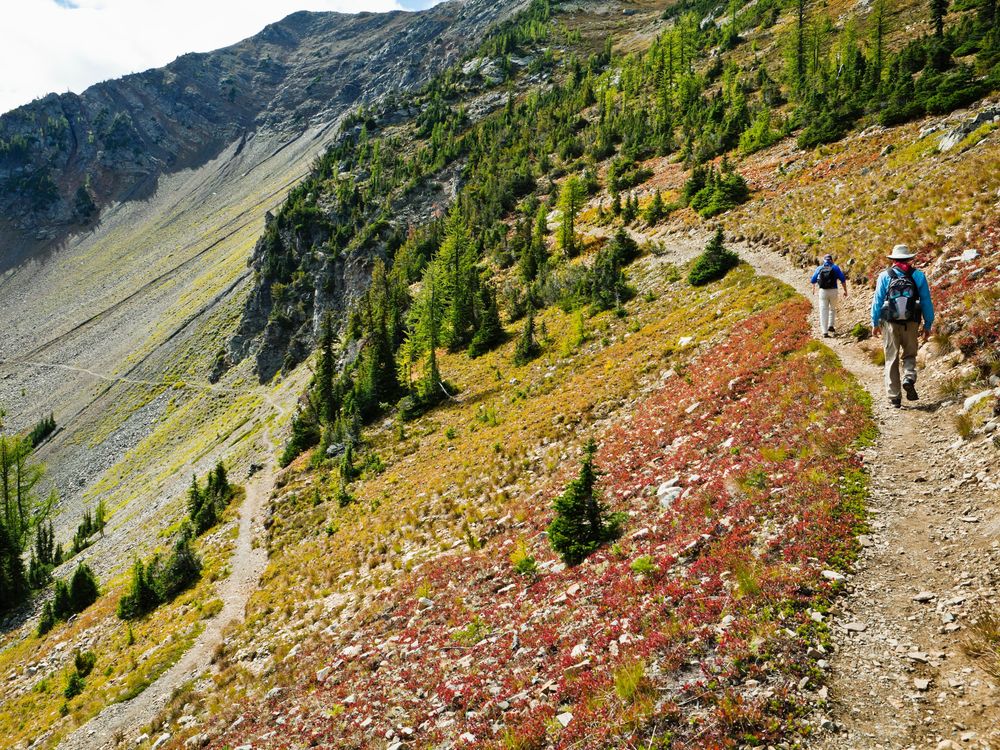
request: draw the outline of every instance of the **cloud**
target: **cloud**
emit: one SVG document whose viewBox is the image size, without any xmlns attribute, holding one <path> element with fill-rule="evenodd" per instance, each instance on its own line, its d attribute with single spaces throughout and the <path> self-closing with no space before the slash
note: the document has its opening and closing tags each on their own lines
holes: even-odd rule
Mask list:
<svg viewBox="0 0 1000 750">
<path fill-rule="evenodd" d="M 20 0 L 5 10 L 0 31 L 0 113 L 52 92 L 80 91 L 99 81 L 164 65 L 183 53 L 215 50 L 254 35 L 265 26 L 299 10 L 352 12 L 414 9 L 435 4 L 435 0 L 207 0 Z"/>
</svg>

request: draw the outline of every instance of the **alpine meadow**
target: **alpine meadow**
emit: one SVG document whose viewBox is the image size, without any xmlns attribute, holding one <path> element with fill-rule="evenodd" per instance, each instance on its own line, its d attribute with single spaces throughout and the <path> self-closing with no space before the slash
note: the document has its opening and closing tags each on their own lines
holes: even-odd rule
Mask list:
<svg viewBox="0 0 1000 750">
<path fill-rule="evenodd" d="M 297 12 L 239 43 L 67 94 L 49 94 L 0 117 L 0 746 L 20 750 L 296 750 L 311 748 L 566 750 L 746 748 L 1000 750 L 1000 17 L 995 0 L 448 0 L 425 10 L 382 13 Z"/>
</svg>

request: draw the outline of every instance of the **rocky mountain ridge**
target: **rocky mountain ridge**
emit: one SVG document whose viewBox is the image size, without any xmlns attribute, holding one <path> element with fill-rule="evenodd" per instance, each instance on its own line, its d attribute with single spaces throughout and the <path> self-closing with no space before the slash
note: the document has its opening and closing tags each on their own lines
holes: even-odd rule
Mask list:
<svg viewBox="0 0 1000 750">
<path fill-rule="evenodd" d="M 215 52 L 183 55 L 169 65 L 92 86 L 81 94 L 52 94 L 0 116 L 0 234 L 4 239 L 0 268 L 8 269 L 33 250 L 96 224 L 105 205 L 152 196 L 161 176 L 200 165 L 218 156 L 230 143 L 241 143 L 254 131 L 301 133 L 311 124 L 334 120 L 351 106 L 418 85 L 465 50 L 481 29 L 517 8 L 518 4 L 475 1 L 446 3 L 420 13 L 357 14 L 299 12 L 269 26 L 252 38 Z"/>
</svg>

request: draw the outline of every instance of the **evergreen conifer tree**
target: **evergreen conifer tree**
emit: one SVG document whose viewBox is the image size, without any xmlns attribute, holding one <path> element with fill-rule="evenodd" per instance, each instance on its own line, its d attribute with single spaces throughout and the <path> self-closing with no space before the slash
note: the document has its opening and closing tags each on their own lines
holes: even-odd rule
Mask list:
<svg viewBox="0 0 1000 750">
<path fill-rule="evenodd" d="M 40 565 L 47 566 L 53 565 L 55 561 L 55 553 L 54 532 L 53 523 L 40 523 L 36 528 L 36 537 L 35 541 L 34 554 Z"/>
<path fill-rule="evenodd" d="M 187 507 L 189 517 L 193 519 L 197 516 L 202 506 L 204 499 L 196 474 L 192 474 L 191 484 L 188 491 L 188 498 Z"/>
<path fill-rule="evenodd" d="M 657 189 L 651 202 L 649 203 L 644 212 L 644 219 L 649 226 L 653 226 L 659 222 L 665 214 L 665 208 L 660 190 Z"/>
<path fill-rule="evenodd" d="M 189 528 L 185 528 L 178 537 L 172 551 L 163 568 L 161 575 L 161 588 L 163 595 L 167 600 L 171 599 L 196 581 L 201 575 L 202 563 L 192 548 L 190 541 L 191 532 Z"/>
<path fill-rule="evenodd" d="M 608 514 L 601 501 L 595 486 L 597 474 L 592 462 L 597 447 L 592 439 L 587 443 L 579 475 L 571 481 L 564 492 L 555 501 L 555 517 L 548 528 L 548 537 L 552 547 L 566 564 L 575 566 L 600 546 L 618 535 L 623 518 L 621 514 Z"/>
<path fill-rule="evenodd" d="M 734 252 L 724 247 L 722 228 L 717 228 L 716 232 L 704 251 L 696 260 L 689 273 L 688 279 L 690 284 L 697 286 L 703 285 L 721 278 L 731 269 L 739 264 L 739 256 Z"/>
<path fill-rule="evenodd" d="M 594 311 L 599 311 L 611 309 L 620 305 L 628 295 L 628 291 L 616 241 L 612 241 L 598 252 L 589 274 L 589 281 L 590 301 Z"/>
<path fill-rule="evenodd" d="M 482 355 L 502 342 L 504 338 L 504 332 L 500 318 L 495 294 L 490 284 L 485 283 L 480 286 L 480 322 L 468 349 L 469 356 L 475 358 Z"/>
<path fill-rule="evenodd" d="M 347 506 L 352 502 L 354 498 L 348 491 L 346 482 L 342 479 L 338 484 L 334 497 L 337 505 L 342 508 Z"/>
<path fill-rule="evenodd" d="M 39 636 L 43 636 L 53 628 L 56 620 L 53 614 L 52 603 L 50 602 L 46 602 L 43 607 L 37 628 L 37 633 Z"/>
<path fill-rule="evenodd" d="M 205 497 L 196 515 L 191 519 L 197 534 L 201 534 L 214 526 L 218 520 L 218 512 L 216 500 L 210 497 Z"/>
<path fill-rule="evenodd" d="M 39 562 L 33 550 L 29 562 L 27 582 L 31 589 L 40 589 L 47 585 L 51 580 L 51 566 L 45 565 Z"/>
<path fill-rule="evenodd" d="M 229 500 L 232 493 L 232 489 L 228 481 L 228 476 L 223 461 L 218 461 L 213 471 L 214 481 L 214 491 L 217 497 L 225 502 Z"/>
<path fill-rule="evenodd" d="M 334 358 L 334 327 L 331 313 L 327 311 L 323 317 L 320 334 L 319 356 L 317 361 L 316 380 L 317 399 L 319 407 L 318 411 L 323 424 L 328 427 L 332 426 L 336 419 L 338 407 L 334 389 L 336 364 Z"/>
<path fill-rule="evenodd" d="M 0 612 L 8 610 L 23 602 L 28 592 L 28 584 L 21 555 L 22 550 L 10 533 L 4 523 L 0 521 Z"/>
<path fill-rule="evenodd" d="M 353 464 L 353 446 L 351 442 L 348 442 L 342 455 L 340 465 L 340 472 L 341 484 L 352 481 L 355 475 L 355 468 Z"/>
<path fill-rule="evenodd" d="M 459 351 L 469 343 L 474 331 L 474 293 L 477 280 L 474 267 L 473 244 L 464 220 L 459 210 L 455 208 L 449 217 L 439 256 L 444 271 L 443 275 L 445 280 L 444 293 L 447 303 L 447 344 L 450 351 Z"/>
<path fill-rule="evenodd" d="M 561 213 L 560 224 L 558 234 L 558 245 L 567 257 L 574 257 L 578 252 L 575 230 L 576 218 L 585 198 L 585 190 L 579 179 L 575 175 L 569 177 L 564 181 L 559 196 L 558 207 Z"/>
<path fill-rule="evenodd" d="M 95 509 L 94 522 L 95 531 L 99 532 L 103 538 L 107 520 L 107 508 L 103 497 L 98 503 Z"/>
<path fill-rule="evenodd" d="M 440 334 L 440 314 L 438 298 L 435 288 L 433 276 L 429 278 L 430 286 L 427 300 L 425 326 L 428 356 L 424 369 L 424 373 L 417 390 L 418 399 L 425 404 L 436 403 L 440 398 L 442 385 L 437 360 L 437 350 Z"/>
<path fill-rule="evenodd" d="M 357 403 L 363 417 L 370 418 L 378 412 L 381 403 L 394 401 L 398 394 L 399 385 L 394 354 L 395 338 L 399 312 L 402 302 L 394 298 L 392 285 L 387 276 L 384 264 L 380 259 L 373 270 L 372 280 L 367 297 L 368 307 L 366 340 L 360 361 L 355 389 Z"/>
<path fill-rule="evenodd" d="M 944 19 L 949 7 L 949 0 L 929 0 L 931 20 L 934 28 L 935 37 L 939 40 L 943 38 L 944 26 Z"/>
<path fill-rule="evenodd" d="M 53 614 L 56 620 L 66 620 L 74 613 L 69 588 L 64 580 L 56 580 L 53 590 L 52 608 Z"/>
<path fill-rule="evenodd" d="M 120 598 L 116 613 L 120 619 L 125 620 L 138 618 L 153 610 L 159 604 L 160 600 L 150 573 L 140 559 L 136 559 L 133 568 L 133 575 L 129 591 Z"/>
<path fill-rule="evenodd" d="M 92 570 L 85 564 L 80 564 L 76 569 L 71 579 L 69 590 L 70 604 L 74 613 L 82 612 L 98 598 L 99 592 L 98 582 Z"/>
<path fill-rule="evenodd" d="M 522 333 L 517 342 L 514 355 L 514 360 L 515 364 L 522 365 L 530 361 L 539 355 L 541 350 L 535 338 L 534 311 L 533 305 L 529 302 L 524 325 Z"/>
</svg>

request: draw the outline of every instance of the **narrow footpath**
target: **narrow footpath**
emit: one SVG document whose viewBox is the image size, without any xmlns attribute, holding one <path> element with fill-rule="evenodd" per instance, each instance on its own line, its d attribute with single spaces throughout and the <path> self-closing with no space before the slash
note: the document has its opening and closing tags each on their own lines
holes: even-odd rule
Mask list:
<svg viewBox="0 0 1000 750">
<path fill-rule="evenodd" d="M 262 524 L 274 484 L 275 463 L 274 458 L 279 442 L 274 432 L 287 408 L 266 397 L 265 406 L 279 418 L 272 420 L 263 437 L 264 466 L 246 485 L 246 496 L 239 513 L 238 535 L 230 564 L 231 574 L 218 584 L 216 595 L 223 603 L 223 609 L 209 621 L 192 646 L 177 662 L 139 695 L 127 702 L 112 704 L 64 739 L 58 746 L 59 750 L 112 750 L 120 746 L 134 747 L 147 726 L 166 708 L 175 690 L 186 682 L 197 678 L 211 665 L 213 654 L 223 641 L 225 630 L 232 624 L 242 621 L 249 598 L 257 588 L 267 563 L 266 546 L 254 542 L 262 531 Z"/>
<path fill-rule="evenodd" d="M 853 575 L 847 581 L 847 592 L 827 618 L 837 649 L 830 660 L 826 707 L 810 718 L 818 728 L 809 746 L 818 750 L 956 750 L 960 748 L 1000 748 L 1000 687 L 962 648 L 971 621 L 985 604 L 1000 614 L 1000 469 L 995 448 L 963 442 L 952 423 L 956 406 L 938 399 L 936 386 L 921 369 L 918 402 L 903 401 L 903 409 L 892 409 L 885 393 L 882 367 L 873 363 L 867 351 L 846 334 L 857 322 L 869 322 L 872 289 L 850 288 L 847 300 L 841 300 L 836 337 L 823 340 L 872 396 L 879 438 L 863 457 L 870 476 L 869 533 L 861 538 L 862 550 Z M 728 242 L 759 273 L 778 278 L 815 303 L 809 281 L 812 269 L 798 269 L 774 249 Z M 707 235 L 657 237 L 668 245 L 665 260 L 682 263 L 700 253 L 709 239 Z"/>
</svg>

